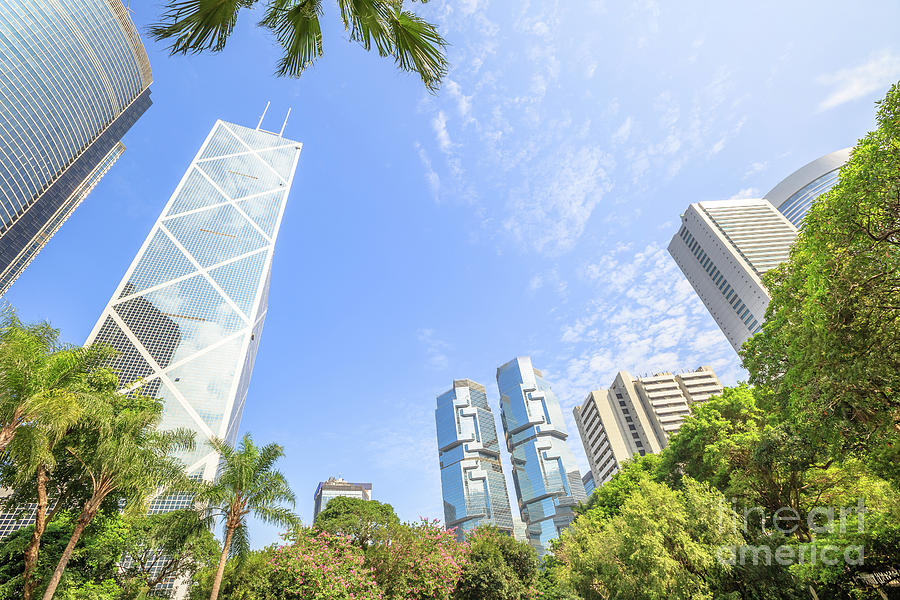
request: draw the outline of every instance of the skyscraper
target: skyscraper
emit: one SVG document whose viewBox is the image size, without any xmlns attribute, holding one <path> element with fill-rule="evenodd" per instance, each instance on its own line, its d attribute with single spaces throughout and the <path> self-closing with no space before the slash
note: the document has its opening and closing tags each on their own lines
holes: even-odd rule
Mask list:
<svg viewBox="0 0 900 600">
<path fill-rule="evenodd" d="M 105 342 L 120 352 L 112 366 L 118 370 L 123 391 L 138 387 L 164 401 L 163 429 L 184 427 L 196 432 L 197 449 L 181 455 L 189 474 L 207 479 L 214 479 L 220 458 L 206 442 L 216 436 L 232 444 L 237 434 L 267 308 L 267 298 L 274 246 L 302 145 L 269 132 L 217 121 L 158 218 L 86 342 Z M 179 508 L 169 499 L 160 499 L 156 510 Z"/>
<path fill-rule="evenodd" d="M 657 453 L 667 445 L 668 439 L 678 431 L 693 404 L 705 402 L 712 396 L 723 393 L 723 387 L 711 367 L 701 367 L 697 370 L 675 374 L 667 372 L 636 378 L 624 371 L 619 372 L 608 390 L 592 391 L 581 406 L 576 406 L 573 412 L 590 466 L 595 486 L 600 486 L 611 478 L 619 469 L 624 461 L 636 455 L 643 456 L 648 453 Z"/>
<path fill-rule="evenodd" d="M 770 297 L 762 281 L 763 275 L 787 259 L 802 222 L 814 199 L 836 185 L 839 169 L 849 156 L 849 148 L 822 157 L 806 165 L 779 183 L 764 198 L 701 202 L 691 204 L 682 216 L 682 226 L 669 243 L 668 250 L 733 347 L 738 350 L 748 338 L 761 330 Z"/>
<path fill-rule="evenodd" d="M 4 293 L 125 150 L 120 140 L 151 104 L 149 88 L 152 77 L 145 50 L 121 0 L 12 0 L 0 3 L 0 54 L 3 58 L 0 82 L 0 265 L 0 294 Z"/>
<path fill-rule="evenodd" d="M 547 550 L 549 541 L 554 538 L 574 520 L 573 507 L 586 499 L 584 485 L 573 454 L 566 441 L 568 436 L 559 402 L 540 371 L 534 368 L 529 357 L 518 357 L 497 368 L 497 381 L 500 394 L 501 416 L 507 447 L 511 456 L 512 472 L 520 513 L 526 526 L 528 540 L 542 556 Z"/>
<path fill-rule="evenodd" d="M 482 524 L 491 524 L 510 535 L 514 535 L 514 526 L 507 487 L 501 464 L 499 443 L 494 418 L 488 403 L 484 386 L 468 379 L 454 380 L 452 389 L 437 397 L 435 416 L 438 442 L 445 524 L 447 528 L 457 528 L 457 538 L 463 540 L 466 532 Z"/>
<path fill-rule="evenodd" d="M 330 500 L 339 497 L 345 497 L 358 498 L 364 500 L 372 500 L 372 483 L 356 483 L 348 482 L 341 478 L 330 477 L 327 481 L 319 483 L 314 495 L 314 509 L 313 520 L 327 505 Z"/>
</svg>

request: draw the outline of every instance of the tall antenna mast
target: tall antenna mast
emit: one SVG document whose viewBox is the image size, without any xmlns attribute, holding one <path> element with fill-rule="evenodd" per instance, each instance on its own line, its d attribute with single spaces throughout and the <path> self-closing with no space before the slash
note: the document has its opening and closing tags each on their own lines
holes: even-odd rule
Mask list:
<svg viewBox="0 0 900 600">
<path fill-rule="evenodd" d="M 292 109 L 289 107 L 281 129 L 279 133 L 279 137 L 282 137 L 283 135 L 284 130 Z"/>
<path fill-rule="evenodd" d="M 266 106 L 259 120 L 256 130 L 258 131 L 260 128 L 262 123 L 270 104 L 270 100 Z"/>
</svg>

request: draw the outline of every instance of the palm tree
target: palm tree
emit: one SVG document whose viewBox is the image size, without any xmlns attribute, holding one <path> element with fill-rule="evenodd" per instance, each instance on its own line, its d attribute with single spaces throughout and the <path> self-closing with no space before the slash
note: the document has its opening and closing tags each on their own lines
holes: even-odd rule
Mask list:
<svg viewBox="0 0 900 600">
<path fill-rule="evenodd" d="M 233 543 L 237 544 L 238 552 L 246 551 L 248 544 L 246 517 L 251 513 L 266 522 L 286 527 L 298 526 L 298 520 L 292 511 L 281 505 L 288 502 L 293 508 L 295 497 L 283 474 L 273 468 L 276 461 L 283 456 L 283 447 L 273 443 L 260 448 L 253 443 L 251 436 L 246 434 L 237 450 L 220 440 L 214 440 L 210 443 L 221 454 L 222 472 L 216 483 L 208 485 L 194 499 L 201 506 L 205 506 L 209 515 L 224 518 L 225 539 L 211 591 L 210 600 L 216 600 L 219 592 L 225 567 Z"/>
<path fill-rule="evenodd" d="M 52 431 L 64 431 L 79 418 L 82 406 L 77 400 L 73 386 L 82 382 L 84 377 L 110 357 L 108 348 L 97 346 L 85 348 L 61 344 L 59 340 L 59 332 L 47 323 L 23 324 L 12 309 L 6 308 L 0 321 L 0 452 L 4 451 L 14 438 L 20 427 L 38 422 Z"/>
<path fill-rule="evenodd" d="M 433 25 L 411 12 L 403 10 L 403 0 L 337 0 L 341 20 L 352 41 L 358 42 L 368 51 L 374 46 L 381 57 L 393 57 L 400 70 L 417 73 L 429 91 L 437 91 L 448 67 L 445 55 L 446 42 Z M 222 50 L 234 29 L 239 13 L 256 5 L 259 0 L 165 0 L 161 22 L 150 27 L 150 35 L 158 40 L 173 40 L 169 48 L 172 55 Z M 283 52 L 277 71 L 279 76 L 298 77 L 323 54 L 322 34 L 319 19 L 323 13 L 323 0 L 265 0 L 263 17 L 259 24 L 273 33 Z"/>
<path fill-rule="evenodd" d="M 182 430 L 158 431 L 163 409 L 161 401 L 134 393 L 130 395 L 117 394 L 118 383 L 114 376 L 95 383 L 94 405 L 84 424 L 71 431 L 66 450 L 78 466 L 77 474 L 87 485 L 90 494 L 82 506 L 74 530 L 44 593 L 44 600 L 52 598 L 74 549 L 85 529 L 97 513 L 105 500 L 112 495 L 125 501 L 126 509 L 140 514 L 145 510 L 148 498 L 164 491 L 190 489 L 191 483 L 184 474 L 184 465 L 172 454 L 194 448 L 193 432 Z"/>
</svg>

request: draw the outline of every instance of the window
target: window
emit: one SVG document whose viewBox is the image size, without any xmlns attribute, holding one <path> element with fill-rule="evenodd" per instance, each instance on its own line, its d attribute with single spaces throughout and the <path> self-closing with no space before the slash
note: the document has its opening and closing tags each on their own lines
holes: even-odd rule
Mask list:
<svg viewBox="0 0 900 600">
<path fill-rule="evenodd" d="M 629 424 L 628 427 L 630 430 L 635 431 L 636 431 L 636 428 L 634 424 Z"/>
<path fill-rule="evenodd" d="M 620 406 L 622 407 L 626 407 L 626 403 L 624 401 L 620 400 L 619 403 Z"/>
<path fill-rule="evenodd" d="M 636 442 L 636 446 L 639 448 L 643 448 L 643 445 L 641 441 L 639 440 L 637 441 Z"/>
<path fill-rule="evenodd" d="M 633 420 L 632 417 L 628 416 L 625 417 L 626 422 L 630 423 L 634 421 Z"/>
</svg>

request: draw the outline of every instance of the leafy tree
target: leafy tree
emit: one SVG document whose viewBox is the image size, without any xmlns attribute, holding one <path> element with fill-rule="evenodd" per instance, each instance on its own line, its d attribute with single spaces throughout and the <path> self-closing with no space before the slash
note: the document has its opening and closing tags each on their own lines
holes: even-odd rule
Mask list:
<svg viewBox="0 0 900 600">
<path fill-rule="evenodd" d="M 446 43 L 433 25 L 403 7 L 403 0 L 338 0 L 340 18 L 352 41 L 360 43 L 367 51 L 374 46 L 381 57 L 392 57 L 401 70 L 418 73 L 428 90 L 436 91 L 447 72 L 447 62 L 444 54 Z M 151 28 L 150 33 L 156 40 L 172 40 L 170 50 L 174 55 L 222 50 L 232 34 L 240 12 L 257 4 L 257 0 L 231 0 L 223 2 L 211 2 L 207 0 L 166 0 L 161 22 Z M 279 76 L 298 77 L 323 54 L 322 34 L 320 20 L 324 10 L 323 0 L 266 0 L 263 17 L 259 24 L 274 35 L 284 53 L 277 70 Z"/>
<path fill-rule="evenodd" d="M 81 542 L 73 553 L 67 570 L 59 584 L 58 593 L 61 597 L 76 599 L 119 600 L 123 590 L 116 580 L 117 565 L 121 557 L 122 541 L 128 529 L 127 522 L 117 510 L 102 511 L 85 530 Z M 29 544 L 34 526 L 30 525 L 15 532 L 0 542 L 0 599 L 9 600 L 22 598 L 24 590 L 24 549 Z M 47 527 L 43 537 L 43 548 L 36 566 L 34 581 L 46 581 L 52 573 L 58 558 L 65 548 L 77 519 L 77 513 L 62 512 Z"/>
<path fill-rule="evenodd" d="M 274 600 L 373 600 L 382 597 L 371 570 L 365 567 L 363 551 L 346 536 L 308 528 L 303 528 L 295 531 L 292 537 L 293 543 L 276 549 L 272 560 L 272 573 L 264 590 L 264 597 Z"/>
<path fill-rule="evenodd" d="M 813 204 L 787 262 L 766 274 L 765 283 L 772 297 L 762 332 L 747 342 L 741 353 L 751 381 L 772 391 L 775 404 L 783 409 L 806 437 L 829 445 L 837 456 L 860 449 L 900 486 L 900 367 L 900 235 L 900 84 L 895 84 L 878 105 L 876 129 L 860 140 L 840 174 L 839 184 Z"/>
<path fill-rule="evenodd" d="M 220 517 L 224 518 L 225 538 L 217 569 L 211 587 L 210 600 L 217 600 L 228 557 L 232 549 L 232 544 L 236 542 L 238 554 L 248 551 L 248 538 L 245 518 L 251 513 L 266 522 L 287 527 L 299 526 L 296 516 L 282 504 L 295 505 L 295 497 L 283 474 L 273 467 L 283 453 L 283 447 L 273 443 L 260 448 L 254 444 L 250 435 L 246 434 L 237 450 L 220 440 L 213 440 L 212 445 L 220 453 L 222 466 L 221 474 L 216 482 L 203 487 L 195 499 L 199 506 L 206 506 L 209 517 Z"/>
<path fill-rule="evenodd" d="M 553 550 L 560 562 L 559 573 L 565 585 L 587 600 L 613 598 L 642 600 L 711 599 L 721 579 L 731 568 L 719 561 L 721 546 L 738 547 L 742 542 L 739 532 L 739 521 L 721 494 L 707 485 L 685 478 L 683 490 L 675 491 L 663 484 L 647 480 L 639 482 L 616 515 L 604 519 L 599 512 L 582 515 L 560 537 Z"/>
<path fill-rule="evenodd" d="M 609 481 L 594 490 L 586 503 L 576 507 L 576 514 L 591 514 L 593 518 L 602 521 L 619 514 L 621 507 L 627 499 L 641 482 L 656 480 L 660 459 L 658 455 L 649 454 L 625 462 Z"/>
<path fill-rule="evenodd" d="M 171 456 L 177 451 L 193 447 L 193 433 L 184 430 L 158 431 L 163 409 L 159 400 L 138 395 L 122 395 L 117 392 L 118 382 L 112 377 L 106 380 L 104 386 L 96 389 L 93 398 L 96 404 L 84 424 L 77 426 L 70 438 L 71 444 L 65 449 L 81 467 L 75 472 L 91 492 L 82 505 L 72 533 L 44 592 L 44 600 L 52 598 L 80 538 L 107 498 L 112 495 L 124 500 L 129 510 L 135 514 L 142 511 L 149 497 L 173 485 L 182 489 L 189 484 L 183 472 L 183 464 Z"/>
<path fill-rule="evenodd" d="M 179 578 L 193 575 L 200 569 L 214 564 L 219 548 L 207 522 L 194 510 L 184 509 L 165 513 L 139 516 L 130 520 L 127 534 L 123 539 L 121 552 L 125 560 L 118 576 L 124 588 L 134 594 L 145 595 L 169 577 Z"/>
<path fill-rule="evenodd" d="M 314 525 L 317 529 L 337 534 L 342 534 L 350 536 L 354 543 L 365 549 L 377 537 L 379 530 L 399 524 L 400 522 L 391 505 L 372 500 L 364 500 L 360 498 L 337 497 L 330 500 L 325 507 L 316 517 Z"/>
<path fill-rule="evenodd" d="M 366 565 L 374 569 L 376 579 L 386 599 L 395 600 L 450 600 L 468 559 L 467 544 L 458 542 L 453 533 L 445 530 L 435 521 L 423 520 L 417 523 L 396 525 L 389 530 L 380 532 L 379 540 L 368 549 Z"/>
<path fill-rule="evenodd" d="M 577 596 L 564 586 L 560 578 L 559 560 L 553 554 L 548 554 L 543 559 L 535 587 L 535 598 L 539 600 L 579 600 Z"/>
<path fill-rule="evenodd" d="M 276 546 L 270 546 L 265 549 L 247 552 L 228 559 L 222 580 L 219 595 L 220 600 L 268 600 L 269 587 L 272 574 Z M 189 600 L 205 600 L 209 598 L 217 570 L 216 565 L 199 569 L 193 578 L 193 583 L 189 593 Z"/>
<path fill-rule="evenodd" d="M 466 535 L 466 540 L 469 545 L 469 561 L 464 565 L 454 598 L 458 600 L 517 600 L 529 598 L 533 595 L 538 573 L 538 559 L 533 547 L 526 543 L 517 541 L 512 537 L 491 526 L 481 526 Z"/>
</svg>

